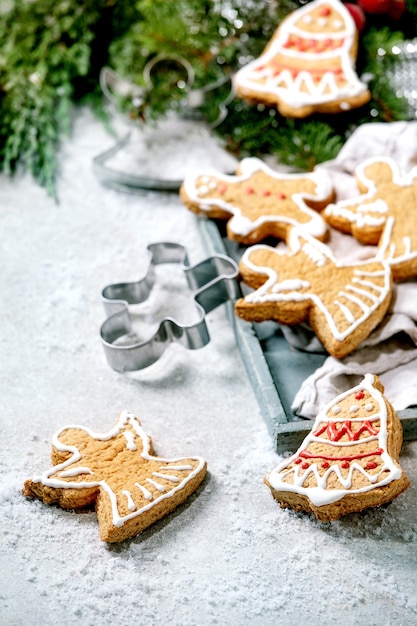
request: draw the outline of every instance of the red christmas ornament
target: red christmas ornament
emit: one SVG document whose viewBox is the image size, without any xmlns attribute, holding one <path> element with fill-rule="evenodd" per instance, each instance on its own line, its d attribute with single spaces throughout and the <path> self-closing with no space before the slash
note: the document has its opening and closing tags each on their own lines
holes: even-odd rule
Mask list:
<svg viewBox="0 0 417 626">
<path fill-rule="evenodd" d="M 364 29 L 366 20 L 365 14 L 363 10 L 359 5 L 351 3 L 345 3 L 345 7 L 350 13 L 352 17 L 359 32 L 360 32 Z"/>
<path fill-rule="evenodd" d="M 393 0 L 358 0 L 358 4 L 366 13 L 373 14 L 383 14 L 389 12 L 393 3 Z"/>
<path fill-rule="evenodd" d="M 406 0 L 391 0 L 391 7 L 388 13 L 390 18 L 394 19 L 395 20 L 399 20 L 402 16 L 406 9 Z"/>
</svg>

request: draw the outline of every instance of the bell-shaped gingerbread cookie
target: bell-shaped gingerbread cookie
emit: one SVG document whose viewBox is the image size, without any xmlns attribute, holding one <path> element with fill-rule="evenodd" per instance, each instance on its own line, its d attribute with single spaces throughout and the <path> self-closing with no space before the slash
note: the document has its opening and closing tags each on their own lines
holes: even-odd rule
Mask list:
<svg viewBox="0 0 417 626">
<path fill-rule="evenodd" d="M 336 113 L 361 106 L 370 100 L 370 93 L 365 84 L 359 80 L 355 70 L 358 34 L 353 18 L 340 0 L 315 0 L 292 13 L 281 22 L 261 56 L 239 70 L 235 76 L 235 87 L 238 95 L 244 99 L 276 106 L 282 115 L 289 117 L 305 117 L 315 112 L 326 113 Z"/>
<path fill-rule="evenodd" d="M 318 414 L 311 431 L 295 454 L 281 462 L 265 479 L 274 497 L 282 507 L 311 512 L 321 521 L 335 520 L 343 515 L 390 502 L 409 487 L 409 480 L 399 465 L 399 458 L 402 442 L 402 425 L 395 411 L 383 394 L 384 390 L 378 378 L 367 373 L 360 384 L 337 397 Z"/>
</svg>

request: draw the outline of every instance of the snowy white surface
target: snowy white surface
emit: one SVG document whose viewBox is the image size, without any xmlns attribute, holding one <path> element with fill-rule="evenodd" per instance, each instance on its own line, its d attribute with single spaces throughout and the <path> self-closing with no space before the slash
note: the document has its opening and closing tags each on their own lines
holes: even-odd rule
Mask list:
<svg viewBox="0 0 417 626">
<path fill-rule="evenodd" d="M 206 348 L 192 352 L 172 345 L 159 362 L 144 371 L 123 376 L 108 368 L 98 334 L 104 315 L 99 293 L 107 283 L 140 279 L 147 264 L 146 245 L 156 241 L 176 241 L 186 245 L 193 263 L 205 258 L 195 216 L 184 208 L 176 194 L 128 195 L 104 188 L 92 173 L 92 157 L 111 145 L 112 139 L 88 112 L 81 112 L 76 120 L 73 137 L 62 147 L 58 205 L 27 176 L 0 179 L 0 322 L 1 369 L 0 422 L 3 434 L 0 461 L 1 544 L 0 549 L 0 624 L 5 626 L 100 625 L 245 626 L 288 625 L 405 625 L 417 623 L 417 595 L 415 581 L 417 569 L 417 442 L 405 443 L 401 463 L 413 483 L 409 490 L 385 508 L 354 515 L 327 525 L 305 515 L 281 510 L 263 483 L 263 476 L 279 462 L 235 343 L 227 312 L 222 307 L 207 316 L 212 339 Z M 49 467 L 51 435 L 66 424 L 81 424 L 103 432 L 112 427 L 123 408 L 134 412 L 152 437 L 157 454 L 168 456 L 202 455 L 208 462 L 209 474 L 201 489 L 181 508 L 135 538 L 118 545 L 100 543 L 95 513 L 78 514 L 26 499 L 21 495 L 23 481 Z"/>
</svg>

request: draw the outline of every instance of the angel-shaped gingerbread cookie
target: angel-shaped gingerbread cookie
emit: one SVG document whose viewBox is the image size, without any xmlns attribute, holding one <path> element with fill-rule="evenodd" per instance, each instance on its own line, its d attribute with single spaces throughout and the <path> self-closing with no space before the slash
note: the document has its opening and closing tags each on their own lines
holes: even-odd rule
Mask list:
<svg viewBox="0 0 417 626">
<path fill-rule="evenodd" d="M 365 84 L 359 80 L 354 68 L 357 52 L 358 33 L 353 18 L 340 0 L 316 0 L 295 11 L 282 21 L 262 55 L 239 70 L 235 76 L 235 86 L 238 95 L 246 100 L 276 105 L 282 115 L 290 117 L 305 117 L 315 112 L 328 113 L 335 113 L 363 105 L 370 100 L 370 93 Z"/>
<path fill-rule="evenodd" d="M 320 521 L 336 520 L 342 515 L 381 505 L 392 500 L 408 488 L 410 482 L 398 463 L 402 441 L 402 425 L 395 411 L 383 394 L 384 389 L 378 377 L 367 373 L 360 384 L 338 396 L 318 414 L 311 431 L 295 454 L 281 462 L 264 480 L 283 508 L 313 512 Z"/>
<path fill-rule="evenodd" d="M 237 301 L 234 307 L 238 316 L 248 321 L 260 322 L 267 320 L 274 320 L 282 324 L 293 325 L 307 321 L 330 355 L 340 359 L 353 351 L 375 328 L 384 316 L 392 296 L 392 280 L 389 265 L 383 261 L 375 260 L 347 264 L 336 260 L 327 245 L 293 228 L 288 243 L 288 250 L 282 251 L 272 247 L 260 244 L 247 248 L 240 261 L 240 270 L 243 280 L 255 290 Z"/>
<path fill-rule="evenodd" d="M 153 456 L 150 437 L 144 433 L 138 418 L 126 411 L 121 413 L 115 427 L 105 434 L 98 434 L 85 427 L 73 426 L 63 428 L 53 437 L 52 459 L 53 467 L 38 477 L 25 481 L 23 495 L 36 497 L 48 504 L 56 503 L 66 509 L 79 509 L 95 505 L 100 531 L 100 539 L 106 542 L 117 542 L 133 536 L 172 511 L 192 494 L 204 479 L 206 472 L 206 463 L 199 457 L 193 457 L 169 459 Z"/>
<path fill-rule="evenodd" d="M 326 223 L 319 213 L 334 197 L 331 179 L 325 170 L 319 169 L 309 173 L 297 174 L 284 174 L 273 170 L 258 158 L 246 158 L 241 161 L 236 175 L 227 175 L 210 172 L 190 172 L 184 180 L 180 190 L 181 199 L 190 210 L 211 218 L 227 220 L 227 238 L 246 244 L 258 242 L 270 236 L 285 239 L 292 227 L 297 226 L 321 240 L 325 238 L 327 231 Z"/>
<path fill-rule="evenodd" d="M 329 205 L 324 212 L 325 219 L 335 228 L 347 233 L 351 233 L 360 243 L 378 245 L 376 257 L 387 261 L 391 267 L 394 280 L 402 280 L 417 275 L 417 166 L 407 176 L 401 177 L 396 163 L 390 158 L 379 157 L 367 160 L 359 165 L 355 172 L 359 189 L 363 195 Z"/>
</svg>

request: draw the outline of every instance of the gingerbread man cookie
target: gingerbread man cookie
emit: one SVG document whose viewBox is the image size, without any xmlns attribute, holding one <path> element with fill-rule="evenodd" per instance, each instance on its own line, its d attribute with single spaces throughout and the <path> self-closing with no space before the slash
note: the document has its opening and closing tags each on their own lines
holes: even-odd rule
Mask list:
<svg viewBox="0 0 417 626">
<path fill-rule="evenodd" d="M 118 542 L 133 536 L 172 511 L 189 497 L 201 483 L 206 473 L 206 463 L 199 457 L 166 459 L 153 455 L 151 440 L 144 432 L 138 419 L 132 414 L 125 411 L 120 415 L 115 428 L 104 434 L 98 434 L 85 427 L 69 426 L 61 429 L 53 438 L 52 461 L 53 467 L 38 477 L 27 480 L 22 494 L 38 498 L 48 504 L 56 503 L 65 509 L 79 509 L 95 505 L 100 531 L 100 539 L 106 542 Z"/>
<path fill-rule="evenodd" d="M 288 243 L 289 250 L 284 252 L 272 247 L 260 244 L 247 248 L 240 261 L 240 270 L 243 280 L 256 290 L 235 302 L 235 310 L 238 316 L 248 321 L 260 322 L 273 319 L 281 324 L 292 325 L 307 321 L 330 355 L 340 359 L 353 351 L 374 329 L 384 317 L 392 297 L 392 282 L 390 268 L 384 261 L 374 260 L 349 264 L 336 261 L 328 246 L 293 228 Z"/>
<path fill-rule="evenodd" d="M 361 511 L 365 508 L 379 506 L 392 500 L 408 488 L 409 480 L 399 465 L 399 458 L 402 442 L 402 430 L 401 423 L 393 407 L 383 395 L 384 389 L 378 378 L 367 373 L 362 382 L 357 386 L 338 396 L 318 414 L 311 431 L 295 454 L 281 462 L 265 479 L 274 497 L 283 507 L 312 512 L 321 521 L 335 520 L 348 513 Z"/>
<path fill-rule="evenodd" d="M 227 220 L 227 238 L 246 244 L 258 242 L 270 236 L 286 239 L 292 227 L 297 226 L 321 240 L 325 238 L 327 231 L 326 223 L 319 213 L 332 199 L 334 195 L 331 181 L 327 171 L 318 169 L 312 173 L 294 174 L 285 174 L 274 171 L 258 158 L 246 158 L 241 161 L 236 176 L 219 174 L 211 172 L 189 173 L 181 186 L 180 195 L 185 205 L 192 211 L 214 218 Z"/>
<path fill-rule="evenodd" d="M 365 84 L 360 81 L 354 69 L 356 59 L 358 33 L 352 16 L 340 0 L 316 0 L 292 13 L 280 24 L 262 55 L 238 71 L 235 77 L 235 86 L 238 95 L 247 100 L 276 106 L 282 115 L 290 117 L 305 117 L 315 112 L 326 113 L 335 113 L 364 105 L 370 98 L 370 93 Z"/>
<path fill-rule="evenodd" d="M 362 243 L 378 245 L 376 258 L 385 260 L 390 264 L 394 280 L 402 280 L 417 275 L 417 166 L 407 176 L 401 177 L 395 162 L 390 158 L 381 158 L 368 159 L 359 165 L 355 173 L 360 191 L 365 193 L 360 196 L 329 205 L 324 212 L 325 219 L 334 227 L 346 233 L 350 233 Z"/>
</svg>

